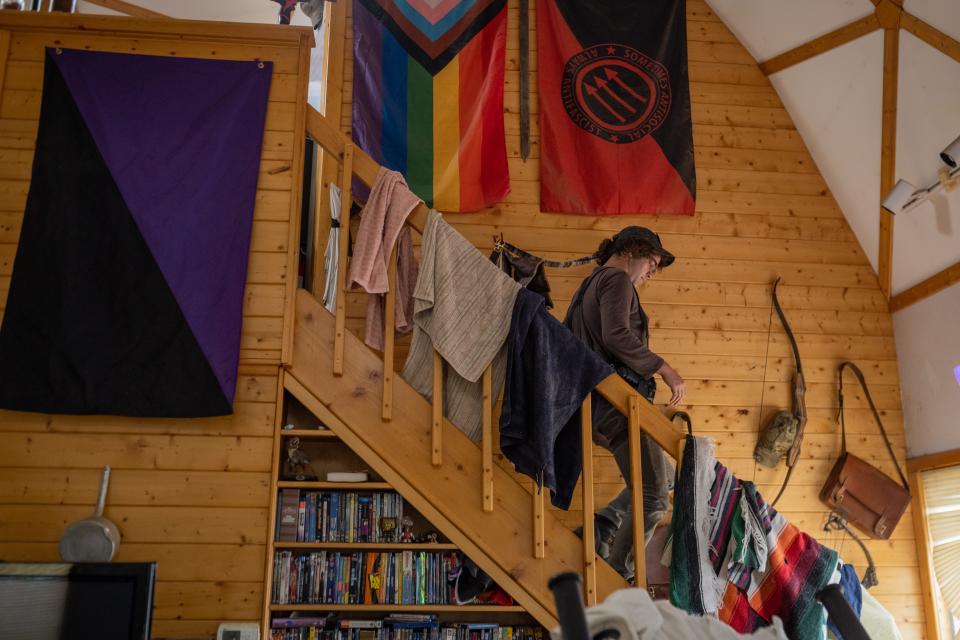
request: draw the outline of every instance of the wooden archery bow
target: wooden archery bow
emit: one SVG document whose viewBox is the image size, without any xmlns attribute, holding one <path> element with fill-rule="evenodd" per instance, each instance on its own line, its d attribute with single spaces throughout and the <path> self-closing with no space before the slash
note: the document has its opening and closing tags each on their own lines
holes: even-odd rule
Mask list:
<svg viewBox="0 0 960 640">
<path fill-rule="evenodd" d="M 793 381 L 793 403 L 792 412 L 798 424 L 794 441 L 787 453 L 787 472 L 780 490 L 770 505 L 774 507 L 783 494 L 791 477 L 800 455 L 803 435 L 807 417 L 805 398 L 806 387 L 797 343 L 777 297 L 777 287 L 780 281 L 779 277 L 774 281 L 772 297 L 774 306 L 791 344 L 796 364 L 796 371 Z"/>
</svg>

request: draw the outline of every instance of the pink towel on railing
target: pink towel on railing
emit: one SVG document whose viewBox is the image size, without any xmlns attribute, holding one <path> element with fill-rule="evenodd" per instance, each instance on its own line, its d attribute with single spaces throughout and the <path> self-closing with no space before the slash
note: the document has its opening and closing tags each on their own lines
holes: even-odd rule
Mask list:
<svg viewBox="0 0 960 640">
<path fill-rule="evenodd" d="M 421 200 L 408 189 L 402 174 L 380 167 L 362 215 L 348 273 L 348 287 L 358 286 L 372 294 L 384 294 L 388 289 L 388 263 L 393 247 L 397 242 L 406 219 Z M 408 237 L 398 248 L 398 255 L 401 251 L 405 254 L 397 260 L 404 268 L 398 270 L 398 282 L 396 302 L 396 318 L 398 327 L 409 326 L 408 311 L 411 307 L 412 282 L 416 281 L 416 270 L 414 265 L 411 277 L 409 265 L 414 263 L 411 244 Z M 382 350 L 384 333 L 383 320 L 383 301 L 380 296 L 371 296 L 368 308 L 365 342 L 371 347 Z M 399 281 L 402 277 L 405 281 L 402 287 Z"/>
<path fill-rule="evenodd" d="M 397 243 L 397 270 L 394 327 L 399 334 L 407 334 L 413 330 L 413 293 L 418 275 L 418 266 L 414 255 L 410 227 L 404 226 L 401 231 Z M 385 294 L 370 294 L 368 298 L 366 330 L 364 340 L 367 345 L 380 351 L 384 350 L 385 330 Z"/>
</svg>

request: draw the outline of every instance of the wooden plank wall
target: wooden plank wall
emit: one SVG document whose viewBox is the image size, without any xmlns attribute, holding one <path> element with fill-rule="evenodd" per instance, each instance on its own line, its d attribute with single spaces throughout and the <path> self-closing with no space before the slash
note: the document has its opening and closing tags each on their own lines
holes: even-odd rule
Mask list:
<svg viewBox="0 0 960 640">
<path fill-rule="evenodd" d="M 776 411 L 790 406 L 793 355 L 770 301 L 772 279 L 781 276 L 780 299 L 799 343 L 808 382 L 807 402 L 810 415 L 801 464 L 779 506 L 792 521 L 831 546 L 862 570 L 865 559 L 853 543 L 821 530 L 827 512 L 816 496 L 840 449 L 836 411 L 836 370 L 842 360 L 855 360 L 864 371 L 902 462 L 905 448 L 896 356 L 890 313 L 876 277 L 780 99 L 752 57 L 703 0 L 688 0 L 687 11 L 692 107 L 699 189 L 697 211 L 694 217 L 645 216 L 600 218 L 543 214 L 539 210 L 536 54 L 531 61 L 532 158 L 525 162 L 519 158 L 517 1 L 509 0 L 505 112 L 512 192 L 495 211 L 446 217 L 485 253 L 491 250 L 494 233 L 539 256 L 561 260 L 593 252 L 601 240 L 627 224 L 643 224 L 656 230 L 679 259 L 639 292 L 653 323 L 652 347 L 677 368 L 688 382 L 688 409 L 698 433 L 716 438 L 719 458 L 741 478 L 753 480 L 772 499 L 784 473 L 757 466 L 752 457 L 757 431 Z M 895 616 L 906 638 L 923 638 L 923 611 L 912 522 L 909 513 L 889 541 L 868 542 L 879 567 L 880 583 L 873 591 Z M 892 467 L 861 393 L 848 380 L 850 449 L 892 473 Z M 610 454 L 596 448 L 597 504 L 603 504 L 623 486 Z M 558 318 L 563 316 L 574 289 L 590 268 L 549 271 Z M 342 131 L 350 131 L 352 84 L 351 19 L 347 16 Z M 366 299 L 362 295 L 350 295 L 350 328 L 361 332 Z M 581 520 L 579 496 L 565 517 L 572 527 Z M 663 404 L 670 395 L 661 383 L 656 402 Z M 398 364 L 406 356 L 403 344 L 398 349 Z"/>
<path fill-rule="evenodd" d="M 44 46 L 53 45 L 101 50 L 226 59 L 261 59 L 274 61 L 245 299 L 240 371 L 234 416 L 194 420 L 48 415 L 0 411 L 0 560 L 57 561 L 57 543 L 66 524 L 91 514 L 102 465 L 113 467 L 106 514 L 122 531 L 119 561 L 159 561 L 153 637 L 211 637 L 222 620 L 259 621 L 261 614 L 272 451 L 286 302 L 292 292 L 290 247 L 296 246 L 299 191 L 303 152 L 303 120 L 311 34 L 306 30 L 196 23 L 174 28 L 171 22 L 77 16 L 40 24 L 24 23 L 7 12 L 0 25 L 11 37 L 0 102 L 0 314 L 7 294 L 29 180 L 40 105 Z"/>
</svg>

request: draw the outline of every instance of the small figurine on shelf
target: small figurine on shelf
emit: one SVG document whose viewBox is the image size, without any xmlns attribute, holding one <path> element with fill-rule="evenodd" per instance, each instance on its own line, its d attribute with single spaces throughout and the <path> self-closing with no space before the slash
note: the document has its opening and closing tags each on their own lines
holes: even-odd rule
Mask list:
<svg viewBox="0 0 960 640">
<path fill-rule="evenodd" d="M 406 543 L 410 543 L 414 542 L 413 527 L 413 520 L 408 516 L 404 516 L 401 521 L 401 529 L 400 542 Z"/>
<path fill-rule="evenodd" d="M 419 543 L 434 544 L 439 543 L 439 533 L 431 530 L 422 535 L 418 540 Z"/>
<path fill-rule="evenodd" d="M 393 542 L 396 540 L 397 530 L 397 521 L 396 517 L 380 517 L 380 526 L 384 543 L 385 542 Z"/>
<path fill-rule="evenodd" d="M 286 457 L 283 464 L 283 471 L 282 475 L 284 480 L 307 481 L 316 481 L 318 477 L 310 472 L 310 460 L 304 451 L 300 449 L 300 439 L 296 437 L 288 439 L 286 451 Z"/>
</svg>

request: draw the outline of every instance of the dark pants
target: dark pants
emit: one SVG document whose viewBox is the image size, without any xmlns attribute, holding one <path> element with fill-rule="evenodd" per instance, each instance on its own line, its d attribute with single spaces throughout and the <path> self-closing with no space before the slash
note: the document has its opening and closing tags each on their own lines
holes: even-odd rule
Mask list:
<svg viewBox="0 0 960 640">
<path fill-rule="evenodd" d="M 627 557 L 632 547 L 632 500 L 629 437 L 627 418 L 598 394 L 593 393 L 593 439 L 595 443 L 611 451 L 627 486 L 597 514 L 605 517 L 617 527 L 617 533 L 608 562 L 623 575 L 627 571 Z M 645 542 L 651 538 L 655 528 L 669 508 L 668 492 L 672 489 L 674 470 L 662 448 L 642 431 L 641 436 L 641 463 L 643 486 L 643 510 Z M 656 389 L 656 381 L 651 379 L 637 381 L 636 388 L 647 400 L 652 402 Z"/>
</svg>

